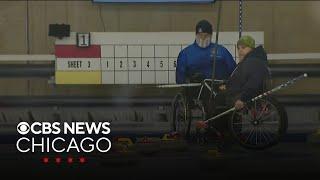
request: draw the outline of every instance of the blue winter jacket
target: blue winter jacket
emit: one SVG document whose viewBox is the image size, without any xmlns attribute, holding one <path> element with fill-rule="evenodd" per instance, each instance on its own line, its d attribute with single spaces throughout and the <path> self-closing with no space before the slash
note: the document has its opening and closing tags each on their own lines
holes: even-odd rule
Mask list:
<svg viewBox="0 0 320 180">
<path fill-rule="evenodd" d="M 184 49 L 180 52 L 177 60 L 176 77 L 176 83 L 178 84 L 187 83 L 193 75 L 201 73 L 204 79 L 212 79 L 213 59 L 213 55 L 215 44 L 211 43 L 207 48 L 203 48 L 199 47 L 197 43 L 195 42 Z M 233 58 L 229 51 L 224 47 L 218 44 L 215 73 L 215 79 L 228 79 L 228 78 L 236 67 L 236 63 Z"/>
</svg>

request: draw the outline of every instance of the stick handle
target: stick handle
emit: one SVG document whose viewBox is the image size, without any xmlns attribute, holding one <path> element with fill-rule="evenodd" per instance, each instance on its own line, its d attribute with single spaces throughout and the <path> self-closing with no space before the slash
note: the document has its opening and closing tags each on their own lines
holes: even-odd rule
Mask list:
<svg viewBox="0 0 320 180">
<path fill-rule="evenodd" d="M 228 110 L 213 117 L 208 119 L 209 120 L 204 121 L 206 122 L 214 120 L 223 116 L 231 112 L 235 111 L 235 107 L 234 107 L 232 108 L 231 108 Z"/>
<path fill-rule="evenodd" d="M 307 73 L 304 73 L 304 74 L 290 80 L 285 83 L 282 84 L 266 92 L 255 97 L 251 99 L 251 102 L 253 102 L 269 95 L 286 87 L 293 84 L 297 81 L 302 79 L 308 77 Z"/>
<path fill-rule="evenodd" d="M 187 84 L 177 84 L 165 85 L 161 85 L 155 86 L 158 88 L 171 88 L 186 87 L 195 87 L 203 85 L 200 83 L 189 83 Z"/>
<path fill-rule="evenodd" d="M 302 79 L 308 77 L 307 73 L 304 73 L 304 74 L 290 80 L 285 83 L 278 86 L 264 93 L 259 95 L 254 98 L 253 98 L 249 101 L 253 102 L 267 96 L 288 86 L 293 84 L 297 81 Z M 213 117 L 208 119 L 205 121 L 206 123 L 210 121 L 214 120 L 223 116 L 231 112 L 235 111 L 235 107 L 233 107 Z"/>
</svg>

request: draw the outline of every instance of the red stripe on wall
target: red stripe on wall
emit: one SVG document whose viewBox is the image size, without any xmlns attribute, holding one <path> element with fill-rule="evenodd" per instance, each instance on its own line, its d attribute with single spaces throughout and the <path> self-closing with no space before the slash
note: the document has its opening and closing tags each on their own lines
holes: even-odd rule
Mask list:
<svg viewBox="0 0 320 180">
<path fill-rule="evenodd" d="M 85 47 L 78 47 L 75 45 L 55 45 L 55 54 L 57 58 L 100 58 L 101 56 L 101 46 L 99 45 L 92 45 L 89 47 L 83 48 Z"/>
</svg>

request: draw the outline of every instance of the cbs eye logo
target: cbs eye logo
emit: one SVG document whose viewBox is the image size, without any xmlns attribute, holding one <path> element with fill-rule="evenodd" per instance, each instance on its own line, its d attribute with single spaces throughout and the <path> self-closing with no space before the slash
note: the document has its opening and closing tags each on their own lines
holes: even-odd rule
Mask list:
<svg viewBox="0 0 320 180">
<path fill-rule="evenodd" d="M 29 130 L 30 132 L 30 127 L 28 123 L 26 122 L 20 122 L 17 126 L 17 130 L 19 134 L 24 135 L 28 134 Z"/>
</svg>

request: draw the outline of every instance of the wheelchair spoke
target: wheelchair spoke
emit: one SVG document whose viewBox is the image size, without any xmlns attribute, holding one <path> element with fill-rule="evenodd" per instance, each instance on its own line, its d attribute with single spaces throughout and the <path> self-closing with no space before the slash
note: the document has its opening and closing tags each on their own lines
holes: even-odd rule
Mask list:
<svg viewBox="0 0 320 180">
<path fill-rule="evenodd" d="M 260 126 L 260 128 L 262 137 L 266 140 L 264 141 L 268 141 L 268 137 L 266 136 L 265 136 L 264 132 Z"/>
<path fill-rule="evenodd" d="M 271 133 L 273 132 L 269 130 L 264 127 L 262 127 L 266 132 L 266 134 L 271 140 L 275 138 L 271 137 L 276 135 L 274 134 L 276 133 Z M 269 132 L 269 133 L 268 134 L 268 132 Z"/>
<path fill-rule="evenodd" d="M 273 138 L 269 135 L 271 134 L 269 134 L 264 130 L 263 129 L 265 128 L 261 127 L 260 126 L 261 130 L 261 131 L 263 135 L 264 136 L 267 143 L 272 141 Z"/>
<path fill-rule="evenodd" d="M 251 123 L 232 123 L 235 125 L 251 125 Z"/>
<path fill-rule="evenodd" d="M 257 132 L 256 127 L 254 127 L 255 131 L 254 129 L 255 135 L 255 143 L 257 146 Z"/>
<path fill-rule="evenodd" d="M 243 121 L 252 122 L 252 117 L 251 119 L 250 115 L 241 113 L 239 113 L 239 116 L 243 118 L 242 119 Z"/>
<path fill-rule="evenodd" d="M 260 127 L 257 127 L 257 131 L 258 133 L 256 142 L 257 146 L 258 144 L 262 144 L 261 136 L 263 136 L 261 134 L 262 132 Z"/>
<path fill-rule="evenodd" d="M 280 123 L 277 121 L 265 121 L 264 120 L 263 125 L 277 125 Z"/>
<path fill-rule="evenodd" d="M 261 144 L 263 143 L 262 136 L 262 131 L 260 126 L 259 128 L 259 130 L 260 134 L 259 132 L 260 137 L 259 135 Z"/>
<path fill-rule="evenodd" d="M 259 114 L 257 115 L 257 119 L 260 119 L 263 115 L 263 114 L 267 112 L 267 105 L 266 105 L 262 106 L 262 107 Z"/>
<path fill-rule="evenodd" d="M 243 142 L 245 143 L 257 145 L 269 144 L 275 141 L 277 135 L 278 134 L 262 126 L 256 126 L 237 134 L 242 134 L 246 136 L 246 138 Z M 250 133 L 245 133 L 248 132 Z"/>
<path fill-rule="evenodd" d="M 246 140 L 245 139 L 245 144 L 249 139 L 249 138 L 251 135 L 254 129 L 252 129 L 249 134 Z"/>
<path fill-rule="evenodd" d="M 231 120 L 231 129 L 233 132 L 233 134 L 240 143 L 242 145 L 247 148 L 258 149 L 263 149 L 271 146 L 279 142 L 280 136 L 286 127 L 285 127 L 283 122 L 288 121 L 282 115 L 283 110 L 278 108 L 281 106 L 272 98 L 268 99 L 262 100 L 257 100 L 257 101 L 247 105 L 243 110 L 234 113 Z"/>
<path fill-rule="evenodd" d="M 271 117 L 274 117 L 278 119 L 279 119 L 277 112 L 278 111 L 273 111 L 271 112 L 266 116 L 260 118 L 260 121 L 263 122 L 268 121 L 270 118 L 272 121 L 273 118 Z"/>
<path fill-rule="evenodd" d="M 257 128 L 255 127 L 253 127 L 253 138 L 252 136 L 253 140 L 252 138 L 252 143 L 255 143 L 257 140 Z"/>
<path fill-rule="evenodd" d="M 258 127 L 254 127 L 255 135 L 255 145 L 258 145 L 258 143 L 259 137 L 258 139 L 260 132 L 260 131 Z"/>
</svg>

